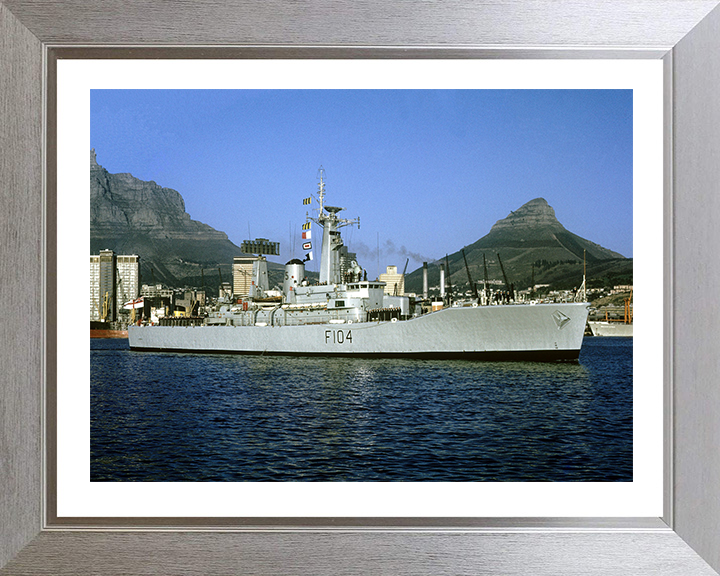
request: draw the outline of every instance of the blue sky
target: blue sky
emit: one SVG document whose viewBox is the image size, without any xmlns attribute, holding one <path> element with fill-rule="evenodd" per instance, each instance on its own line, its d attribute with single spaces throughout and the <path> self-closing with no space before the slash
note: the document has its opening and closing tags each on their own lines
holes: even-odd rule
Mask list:
<svg viewBox="0 0 720 576">
<path fill-rule="evenodd" d="M 126 172 L 180 192 L 191 217 L 225 232 L 236 245 L 249 238 L 264 237 L 281 243 L 280 263 L 302 255 L 299 238 L 306 210 L 301 200 L 317 191 L 317 170 L 322 165 L 326 172 L 327 204 L 345 206 L 344 218 L 360 217 L 362 228 L 345 228 L 344 239 L 350 250 L 358 253 L 359 263 L 374 275 L 378 268 L 377 249 L 379 235 L 381 272 L 387 264 L 402 267 L 409 256 L 408 270 L 456 251 L 487 234 L 493 223 L 532 199 L 544 196 L 568 231 L 632 258 L 632 90 L 91 90 L 91 147 L 96 149 L 98 163 L 112 173 Z"/>
</svg>

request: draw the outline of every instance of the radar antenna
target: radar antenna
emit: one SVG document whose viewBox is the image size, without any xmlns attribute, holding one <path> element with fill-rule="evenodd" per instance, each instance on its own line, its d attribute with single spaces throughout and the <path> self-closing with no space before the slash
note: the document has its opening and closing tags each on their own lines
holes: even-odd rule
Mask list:
<svg viewBox="0 0 720 576">
<path fill-rule="evenodd" d="M 326 206 L 324 202 L 325 198 L 325 170 L 321 165 L 318 171 L 319 184 L 318 185 L 318 200 L 319 206 L 318 211 L 318 215 L 315 219 L 307 214 L 307 218 L 312 221 L 325 228 L 327 223 L 332 222 L 332 230 L 351 225 L 357 224 L 358 228 L 360 224 L 360 218 L 348 219 L 338 218 L 336 214 L 346 208 L 333 206 Z"/>
<path fill-rule="evenodd" d="M 341 283 L 341 270 L 338 251 L 343 245 L 339 229 L 351 225 L 360 224 L 359 218 L 353 219 L 338 218 L 338 213 L 345 208 L 325 205 L 325 171 L 321 166 L 318 171 L 319 182 L 318 187 L 318 213 L 316 217 L 306 215 L 307 219 L 317 224 L 323 228 L 323 234 L 321 251 L 320 274 L 319 283 L 337 284 Z"/>
</svg>

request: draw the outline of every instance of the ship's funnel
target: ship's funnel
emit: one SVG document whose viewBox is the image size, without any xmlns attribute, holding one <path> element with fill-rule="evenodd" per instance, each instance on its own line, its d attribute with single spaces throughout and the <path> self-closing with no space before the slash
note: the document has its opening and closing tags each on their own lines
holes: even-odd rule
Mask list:
<svg viewBox="0 0 720 576">
<path fill-rule="evenodd" d="M 428 264 L 427 262 L 423 262 L 423 299 L 427 300 L 428 298 Z"/>
<path fill-rule="evenodd" d="M 445 298 L 445 266 L 441 262 L 440 267 L 440 294 L 441 298 Z"/>
<path fill-rule="evenodd" d="M 283 286 L 283 292 L 288 300 L 291 298 L 291 292 L 294 292 L 297 287 L 303 280 L 305 276 L 305 265 L 300 259 L 293 259 L 286 264 L 285 269 L 285 276 Z"/>
</svg>

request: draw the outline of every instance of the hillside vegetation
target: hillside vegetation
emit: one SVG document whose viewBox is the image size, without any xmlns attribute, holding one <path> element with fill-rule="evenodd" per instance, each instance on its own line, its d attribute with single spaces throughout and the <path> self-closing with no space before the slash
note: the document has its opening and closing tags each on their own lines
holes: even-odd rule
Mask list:
<svg viewBox="0 0 720 576">
<path fill-rule="evenodd" d="M 440 264 L 448 263 L 450 282 L 464 291 L 470 288 L 463 253 L 463 249 L 472 281 L 482 283 L 487 269 L 487 278 L 491 283 L 505 285 L 505 277 L 517 290 L 540 284 L 549 284 L 551 289 L 571 289 L 581 286 L 584 260 L 586 266 L 588 287 L 610 287 L 620 284 L 632 284 L 633 270 L 633 261 L 569 231 L 556 219 L 554 211 L 543 198 L 537 198 L 529 202 L 496 223 L 487 234 L 474 243 L 438 261 L 429 263 L 428 270 L 429 286 L 439 286 Z M 422 267 L 408 275 L 405 285 L 406 291 L 422 293 Z"/>
</svg>

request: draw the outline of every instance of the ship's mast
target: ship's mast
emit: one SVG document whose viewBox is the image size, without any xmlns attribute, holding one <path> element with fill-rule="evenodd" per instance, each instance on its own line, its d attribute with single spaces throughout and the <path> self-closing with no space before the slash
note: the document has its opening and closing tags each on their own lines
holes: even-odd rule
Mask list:
<svg viewBox="0 0 720 576">
<path fill-rule="evenodd" d="M 580 288 L 577 292 L 574 299 L 575 302 L 587 302 L 586 277 L 586 249 L 583 252 L 583 280 Z"/>
<path fill-rule="evenodd" d="M 360 219 L 341 219 L 336 214 L 345 208 L 330 206 L 325 206 L 325 172 L 321 165 L 318 173 L 319 178 L 318 191 L 318 216 L 314 218 L 309 216 L 307 217 L 323 228 L 323 237 L 321 249 L 320 276 L 319 283 L 336 284 L 341 283 L 340 273 L 339 250 L 343 243 L 338 229 L 355 223 L 359 226 Z"/>
<path fill-rule="evenodd" d="M 319 214 L 322 215 L 324 208 L 325 188 L 325 184 L 324 180 L 325 174 L 324 168 L 321 165 L 318 171 L 318 176 L 319 180 L 318 189 Z"/>
<path fill-rule="evenodd" d="M 586 282 L 586 251 L 584 248 L 583 255 L 583 281 L 582 285 L 583 289 L 582 301 L 587 303 Z"/>
</svg>

